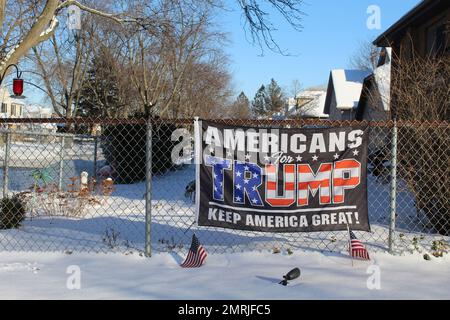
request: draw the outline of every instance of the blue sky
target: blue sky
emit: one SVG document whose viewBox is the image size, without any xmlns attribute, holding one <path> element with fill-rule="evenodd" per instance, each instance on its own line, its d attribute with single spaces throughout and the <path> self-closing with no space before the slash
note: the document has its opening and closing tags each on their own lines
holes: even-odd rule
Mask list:
<svg viewBox="0 0 450 320">
<path fill-rule="evenodd" d="M 230 70 L 233 76 L 233 86 L 236 96 L 242 91 L 252 100 L 260 84 L 266 84 L 273 78 L 289 93 L 293 79 L 298 79 L 301 83 L 303 88 L 320 85 L 327 85 L 330 69 L 345 68 L 350 67 L 350 59 L 360 46 L 361 42 L 372 40 L 386 29 L 421 1 L 419 0 L 306 0 L 302 10 L 306 13 L 303 24 L 304 29 L 301 33 L 294 30 L 280 17 L 274 14 L 272 21 L 278 31 L 274 33 L 276 39 L 281 48 L 289 52 L 291 56 L 284 56 L 265 49 L 264 56 L 260 56 L 261 51 L 259 47 L 255 47 L 246 40 L 241 13 L 237 8 L 230 8 L 234 10 L 220 12 L 217 24 L 220 31 L 228 33 L 231 41 L 230 45 L 225 49 L 231 60 Z M 366 23 L 368 18 L 367 9 L 371 5 L 378 5 L 381 10 L 381 30 L 368 30 Z M 27 89 L 28 103 L 50 104 L 43 99 L 43 93 L 29 86 Z M 235 4 L 235 0 L 226 0 L 231 7 Z"/>
<path fill-rule="evenodd" d="M 260 57 L 260 49 L 249 44 L 246 40 L 242 25 L 241 13 L 236 10 L 222 17 L 224 31 L 229 32 L 232 44 L 226 49 L 232 61 L 231 69 L 233 76 L 234 90 L 238 93 L 243 90 L 251 100 L 260 86 L 267 83 L 273 78 L 288 92 L 293 79 L 298 79 L 304 88 L 327 84 L 330 69 L 350 67 L 350 58 L 358 49 L 361 42 L 373 40 L 402 16 L 420 2 L 419 0 L 316 0 L 306 0 L 307 4 L 303 5 L 303 11 L 307 14 L 304 18 L 304 30 L 299 33 L 292 29 L 279 17 L 275 17 L 274 22 L 279 31 L 275 33 L 277 41 L 282 48 L 287 50 L 293 55 L 289 56 L 283 56 L 266 50 L 264 56 Z M 366 9 L 371 5 L 377 5 L 381 10 L 381 30 L 369 30 L 366 23 L 369 16 Z"/>
</svg>

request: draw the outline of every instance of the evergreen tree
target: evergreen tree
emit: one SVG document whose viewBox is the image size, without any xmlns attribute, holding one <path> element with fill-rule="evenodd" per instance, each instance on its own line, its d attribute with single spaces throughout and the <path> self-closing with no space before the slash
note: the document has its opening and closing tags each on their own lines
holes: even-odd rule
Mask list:
<svg viewBox="0 0 450 320">
<path fill-rule="evenodd" d="M 107 53 L 100 51 L 100 53 L 94 56 L 87 71 L 87 78 L 81 89 L 80 99 L 77 111 L 77 116 L 94 117 L 102 116 L 105 117 L 113 117 L 120 108 L 118 81 L 117 77 L 113 71 L 110 64 L 113 60 L 111 56 Z"/>
<path fill-rule="evenodd" d="M 266 102 L 267 106 L 267 112 L 269 116 L 279 112 L 285 113 L 284 112 L 287 104 L 285 96 L 282 89 L 281 88 L 274 79 L 271 79 L 271 81 L 267 88 L 267 98 Z"/>
<path fill-rule="evenodd" d="M 247 119 L 251 118 L 251 113 L 250 102 L 244 92 L 241 92 L 231 107 L 230 113 L 230 117 L 232 118 L 239 119 Z"/>
<path fill-rule="evenodd" d="M 253 115 L 257 118 L 259 117 L 263 117 L 267 116 L 268 110 L 269 112 L 267 102 L 268 102 L 268 98 L 265 86 L 263 85 L 262 85 L 257 92 L 252 103 L 252 111 Z"/>
</svg>

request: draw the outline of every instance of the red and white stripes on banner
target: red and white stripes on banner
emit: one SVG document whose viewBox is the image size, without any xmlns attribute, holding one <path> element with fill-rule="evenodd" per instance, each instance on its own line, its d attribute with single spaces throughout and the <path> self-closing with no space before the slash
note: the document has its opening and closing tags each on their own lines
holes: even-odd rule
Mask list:
<svg viewBox="0 0 450 320">
<path fill-rule="evenodd" d="M 267 194 L 266 199 L 269 204 L 274 207 L 286 207 L 291 205 L 295 203 L 295 164 L 284 164 L 283 167 L 284 182 L 283 189 L 283 195 L 279 196 L 278 193 L 278 166 L 272 165 L 266 165 L 266 186 Z"/>
<path fill-rule="evenodd" d="M 316 173 L 309 164 L 285 164 L 280 166 L 271 164 L 265 166 L 266 179 L 267 201 L 272 207 L 287 207 L 293 205 L 296 199 L 296 192 L 298 193 L 297 202 L 297 206 L 305 206 L 309 205 L 310 194 L 314 197 L 319 191 L 319 201 L 321 205 L 344 203 L 345 193 L 345 189 L 352 189 L 359 185 L 361 181 L 361 165 L 357 160 L 350 159 L 329 163 L 322 163 Z M 283 179 L 278 179 L 278 171 L 281 166 L 283 171 Z M 295 186 L 297 182 L 297 191 Z"/>
<path fill-rule="evenodd" d="M 320 188 L 320 204 L 328 204 L 331 202 L 330 187 L 332 175 L 332 163 L 323 163 L 315 175 L 310 165 L 306 164 L 300 164 L 298 167 L 298 206 L 304 206 L 308 205 L 309 191 L 314 196 Z"/>
<path fill-rule="evenodd" d="M 333 203 L 344 203 L 344 195 L 346 189 L 351 189 L 360 184 L 361 169 L 361 165 L 358 161 L 349 159 L 351 160 L 345 160 L 339 161 L 334 164 L 333 194 Z"/>
</svg>

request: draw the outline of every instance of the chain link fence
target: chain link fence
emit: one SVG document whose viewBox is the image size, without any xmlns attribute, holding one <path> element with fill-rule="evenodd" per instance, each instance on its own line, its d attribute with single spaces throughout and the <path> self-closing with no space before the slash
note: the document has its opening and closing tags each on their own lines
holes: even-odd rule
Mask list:
<svg viewBox="0 0 450 320">
<path fill-rule="evenodd" d="M 6 119 L 0 132 L 0 157 L 1 173 L 0 250 L 17 251 L 82 251 L 103 252 L 136 250 L 143 253 L 188 250 L 193 231 L 208 251 L 218 253 L 257 250 L 291 250 L 346 251 L 348 240 L 347 232 L 331 232 L 276 234 L 201 227 L 195 226 L 195 167 L 193 163 L 193 119 L 181 120 L 120 120 Z M 449 243 L 450 225 L 450 127 L 448 123 L 400 122 L 396 125 L 391 122 L 371 122 L 370 127 L 368 170 L 368 192 L 369 214 L 372 232 L 354 232 L 373 251 L 386 251 L 390 249 L 395 252 L 430 250 L 437 251 Z M 335 122 L 315 120 L 219 120 L 223 123 L 243 126 L 288 127 L 292 128 L 361 125 L 361 122 Z"/>
</svg>

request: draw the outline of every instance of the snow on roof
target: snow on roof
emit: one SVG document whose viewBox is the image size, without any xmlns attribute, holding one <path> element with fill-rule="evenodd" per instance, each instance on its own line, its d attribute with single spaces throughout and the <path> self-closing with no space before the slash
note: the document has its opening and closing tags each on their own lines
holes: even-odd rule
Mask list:
<svg viewBox="0 0 450 320">
<path fill-rule="evenodd" d="M 306 103 L 297 110 L 296 109 L 295 105 L 290 105 L 289 109 L 289 113 L 298 115 L 302 117 L 328 117 L 328 115 L 324 113 L 324 110 L 326 98 L 326 91 L 322 90 L 311 89 L 307 89 L 297 94 L 297 98 L 304 99 L 310 99 L 311 101 Z"/>
<path fill-rule="evenodd" d="M 382 65 L 377 67 L 373 72 L 378 91 L 379 92 L 384 111 L 390 111 L 390 96 L 391 74 L 392 48 L 388 47 L 383 49 L 387 55 L 385 63 Z"/>
<path fill-rule="evenodd" d="M 22 100 L 11 97 L 10 103 L 11 102 L 13 104 L 24 106 L 26 106 L 25 102 Z"/>
<path fill-rule="evenodd" d="M 337 109 L 343 110 L 357 108 L 358 104 L 360 98 L 364 80 L 370 73 L 369 71 L 357 70 L 351 70 L 337 69 L 331 71 L 331 77 L 333 85 L 336 101 L 336 105 Z"/>
</svg>

